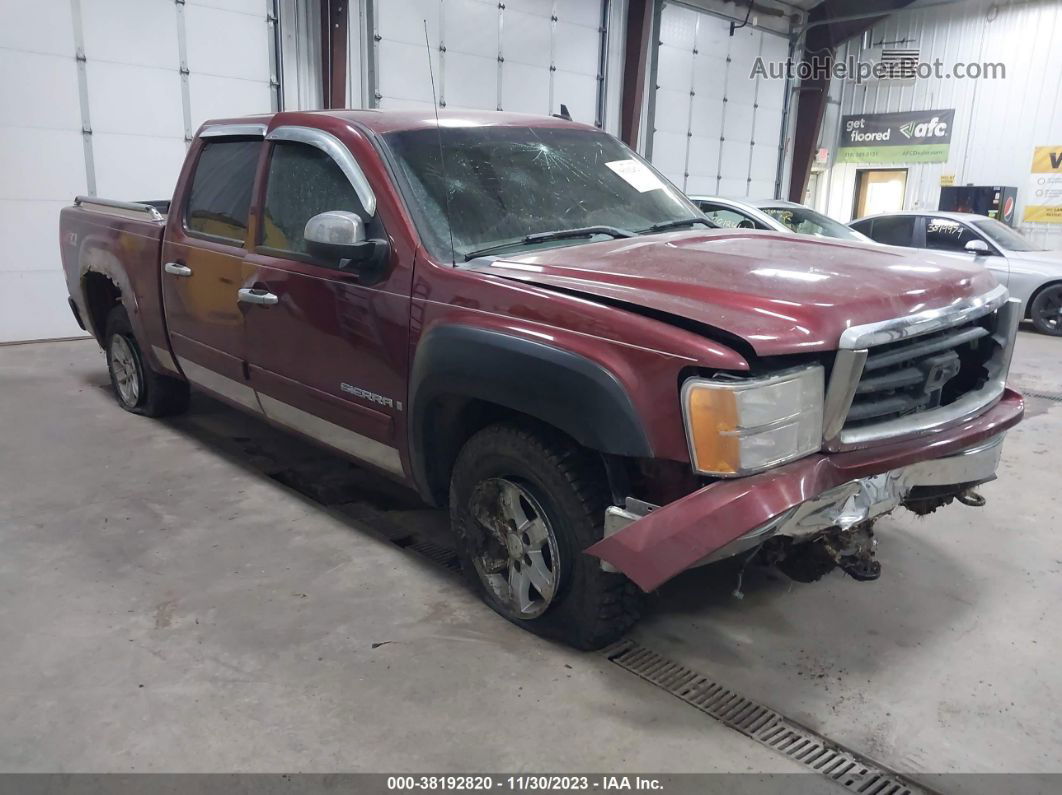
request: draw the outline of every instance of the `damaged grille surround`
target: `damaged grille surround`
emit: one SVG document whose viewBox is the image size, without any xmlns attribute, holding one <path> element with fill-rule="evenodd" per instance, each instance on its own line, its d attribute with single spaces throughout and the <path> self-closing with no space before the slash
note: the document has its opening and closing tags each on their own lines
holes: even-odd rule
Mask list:
<svg viewBox="0 0 1062 795">
<path fill-rule="evenodd" d="M 1002 284 L 987 293 L 941 308 L 887 321 L 851 327 L 842 334 L 826 393 L 823 428 L 824 446 L 829 452 L 856 449 L 881 441 L 902 439 L 975 416 L 998 400 L 1003 395 L 1020 313 L 1020 302 L 1012 300 Z"/>
</svg>

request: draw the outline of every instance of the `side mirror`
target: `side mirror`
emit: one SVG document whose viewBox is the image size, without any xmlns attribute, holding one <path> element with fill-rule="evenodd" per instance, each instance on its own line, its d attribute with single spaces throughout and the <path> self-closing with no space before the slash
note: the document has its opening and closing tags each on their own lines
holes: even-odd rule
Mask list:
<svg viewBox="0 0 1062 795">
<path fill-rule="evenodd" d="M 976 256 L 980 256 L 989 254 L 989 247 L 985 241 L 978 239 L 974 239 L 967 242 L 964 247 L 966 251 L 975 255 Z"/>
<path fill-rule="evenodd" d="M 310 218 L 304 227 L 304 237 L 309 251 L 313 256 L 335 263 L 341 268 L 357 271 L 363 283 L 375 281 L 382 276 L 389 259 L 390 247 L 386 240 L 366 240 L 363 220 L 357 213 L 337 210 L 320 213 Z"/>
</svg>

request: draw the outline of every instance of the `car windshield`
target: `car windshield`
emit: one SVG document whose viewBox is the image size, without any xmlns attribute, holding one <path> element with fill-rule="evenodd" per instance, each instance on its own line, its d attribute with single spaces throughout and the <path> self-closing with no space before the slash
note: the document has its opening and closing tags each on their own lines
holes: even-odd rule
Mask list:
<svg viewBox="0 0 1062 795">
<path fill-rule="evenodd" d="M 1043 249 L 1034 245 L 1013 229 L 1005 224 L 995 219 L 987 218 L 982 220 L 978 220 L 971 222 L 975 227 L 1003 249 L 1020 252 L 1025 251 L 1042 251 Z"/>
<path fill-rule="evenodd" d="M 681 229 L 684 219 L 693 224 L 709 225 L 697 208 L 651 167 L 614 138 L 603 133 L 578 129 L 516 126 L 444 127 L 390 133 L 384 137 L 405 179 L 411 205 L 421 217 L 427 244 L 439 258 L 450 259 L 450 233 L 457 260 L 493 248 L 562 245 L 650 231 L 651 227 L 665 223 Z M 541 233 L 562 233 L 568 230 L 586 230 L 576 236 L 559 234 L 548 237 Z"/>
<path fill-rule="evenodd" d="M 863 242 L 873 242 L 863 234 L 820 213 L 805 207 L 771 206 L 764 206 L 760 209 L 796 233 L 824 237 Z"/>
</svg>

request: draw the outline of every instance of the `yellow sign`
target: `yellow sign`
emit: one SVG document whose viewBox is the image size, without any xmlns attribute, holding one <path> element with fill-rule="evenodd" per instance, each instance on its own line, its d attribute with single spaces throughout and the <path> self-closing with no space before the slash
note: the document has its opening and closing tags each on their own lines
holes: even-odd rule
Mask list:
<svg viewBox="0 0 1062 795">
<path fill-rule="evenodd" d="M 1023 217 L 1023 221 L 1045 223 L 1062 223 L 1062 146 L 1044 146 L 1035 148 Z"/>
<path fill-rule="evenodd" d="M 942 174 L 940 178 L 940 186 L 953 186 L 955 182 L 955 174 Z"/>
</svg>

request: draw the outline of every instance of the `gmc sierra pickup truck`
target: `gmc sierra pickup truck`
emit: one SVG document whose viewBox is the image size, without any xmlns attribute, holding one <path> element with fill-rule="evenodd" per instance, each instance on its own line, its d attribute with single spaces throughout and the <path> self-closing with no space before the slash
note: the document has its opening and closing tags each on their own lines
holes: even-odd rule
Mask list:
<svg viewBox="0 0 1062 795">
<path fill-rule="evenodd" d="M 61 215 L 61 248 L 73 313 L 103 346 L 118 404 L 132 413 L 157 416 L 184 410 L 193 386 L 398 479 L 435 506 L 448 505 L 459 556 L 469 580 L 494 610 L 522 627 L 585 648 L 600 647 L 621 635 L 638 616 L 640 597 L 686 569 L 732 555 L 776 565 L 796 580 L 812 581 L 836 566 L 860 581 L 876 578 L 874 519 L 902 506 L 924 515 L 954 500 L 977 505 L 976 485 L 994 478 L 1005 432 L 1023 416 L 1022 398 L 1005 385 L 1019 314 L 1005 291 L 984 268 L 919 252 L 756 231 L 718 229 L 647 163 L 611 136 L 567 120 L 494 113 L 296 112 L 208 122 L 197 132 L 171 201 L 121 202 L 80 196 Z"/>
</svg>

